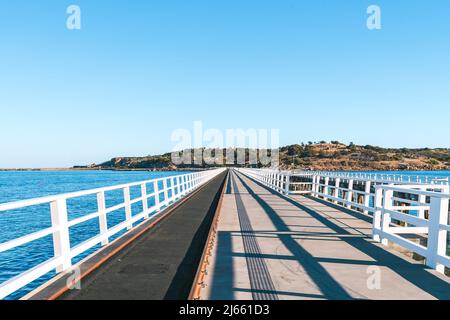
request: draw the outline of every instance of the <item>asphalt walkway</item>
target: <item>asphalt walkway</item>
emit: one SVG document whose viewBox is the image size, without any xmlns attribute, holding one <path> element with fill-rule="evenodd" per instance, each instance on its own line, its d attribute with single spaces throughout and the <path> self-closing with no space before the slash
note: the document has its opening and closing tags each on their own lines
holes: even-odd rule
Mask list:
<svg viewBox="0 0 450 320">
<path fill-rule="evenodd" d="M 120 251 L 81 281 L 81 290 L 74 290 L 68 291 L 59 299 L 92 300 L 112 299 L 117 300 L 150 300 L 173 299 L 187 299 L 193 283 L 200 261 L 201 257 L 227 172 L 224 172 L 209 182 L 178 207 L 160 222 L 142 235 L 132 243 Z"/>
</svg>

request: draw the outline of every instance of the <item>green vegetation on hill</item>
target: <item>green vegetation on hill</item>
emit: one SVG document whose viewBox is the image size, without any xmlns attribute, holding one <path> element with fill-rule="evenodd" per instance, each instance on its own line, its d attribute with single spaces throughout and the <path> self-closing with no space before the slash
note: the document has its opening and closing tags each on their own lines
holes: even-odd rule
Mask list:
<svg viewBox="0 0 450 320">
<path fill-rule="evenodd" d="M 445 148 L 433 149 L 426 148 L 412 149 L 405 148 L 397 149 L 380 147 L 368 145 L 362 146 L 351 143 L 348 145 L 335 141 L 329 143 L 323 141 L 316 143 L 311 142 L 280 147 L 280 165 L 282 169 L 332 170 L 450 170 L 450 149 Z M 138 157 L 117 157 L 99 165 L 91 165 L 90 168 L 115 169 L 145 169 L 168 170 L 191 168 L 199 168 L 208 167 L 206 163 L 188 165 L 190 164 L 175 165 L 171 160 L 171 153 L 161 155 Z M 254 150 L 245 149 L 247 162 L 249 152 Z M 196 152 L 204 152 L 206 149 L 197 149 Z M 223 165 L 225 165 L 225 149 L 223 149 L 224 159 Z M 236 156 L 238 149 L 233 149 Z M 215 156 L 214 151 L 211 156 Z M 191 151 L 194 156 L 194 150 Z"/>
<path fill-rule="evenodd" d="M 330 143 L 321 142 L 287 146 L 280 149 L 281 157 L 283 166 L 287 168 L 307 168 L 317 170 L 446 170 L 450 169 L 450 149 L 432 149 L 426 148 L 414 149 L 400 148 L 402 149 L 384 148 L 369 145 L 361 146 L 351 143 L 347 145 L 334 141 Z"/>
</svg>

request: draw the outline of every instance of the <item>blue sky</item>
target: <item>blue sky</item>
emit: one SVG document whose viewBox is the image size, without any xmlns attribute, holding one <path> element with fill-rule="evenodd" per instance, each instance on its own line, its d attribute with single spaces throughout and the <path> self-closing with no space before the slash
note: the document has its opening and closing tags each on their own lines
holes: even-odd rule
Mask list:
<svg viewBox="0 0 450 320">
<path fill-rule="evenodd" d="M 170 151 L 174 143 L 169 139 L 174 129 L 182 128 L 191 129 L 195 120 L 202 120 L 205 128 L 279 128 L 281 145 L 305 141 L 332 140 L 397 147 L 449 147 L 450 91 L 450 2 L 446 0 L 401 0 L 391 1 L 371 0 L 158 0 L 138 1 L 72 0 L 0 1 L 0 167 L 56 167 L 104 161 L 114 156 L 136 156 Z M 382 12 L 382 30 L 371 31 L 366 28 L 366 8 L 371 4 L 380 5 Z M 81 7 L 82 30 L 71 31 L 66 28 L 66 9 L 72 3 Z"/>
</svg>

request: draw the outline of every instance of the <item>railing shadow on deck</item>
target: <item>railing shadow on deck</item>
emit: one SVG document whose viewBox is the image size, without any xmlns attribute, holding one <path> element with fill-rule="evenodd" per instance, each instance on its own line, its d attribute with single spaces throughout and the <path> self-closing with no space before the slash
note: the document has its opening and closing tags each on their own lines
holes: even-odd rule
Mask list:
<svg viewBox="0 0 450 320">
<path fill-rule="evenodd" d="M 372 220 L 373 220 L 371 215 L 367 215 L 360 212 L 348 209 L 344 207 L 319 198 L 313 197 L 309 195 L 305 194 L 306 195 L 301 195 L 304 197 L 322 204 L 334 209 L 341 211 L 353 217 L 367 222 L 372 224 Z M 287 198 L 291 200 L 293 199 Z"/>
<path fill-rule="evenodd" d="M 312 280 L 322 293 L 325 299 L 346 300 L 352 299 L 352 297 L 327 271 L 320 263 L 289 234 L 280 234 L 278 237 L 283 244 L 292 254 L 301 265 Z M 290 231 L 289 227 L 284 222 L 274 210 L 258 195 L 245 183 L 241 177 L 236 175 L 237 177 L 248 192 L 261 206 L 277 230 L 277 231 L 284 232 Z"/>
<path fill-rule="evenodd" d="M 278 237 L 283 244 L 302 265 L 305 270 L 314 282 L 319 288 L 323 295 L 323 298 L 328 299 L 348 300 L 352 298 L 342 286 L 327 272 L 325 268 L 319 264 L 310 253 L 297 243 L 297 241 L 288 234 L 280 234 Z M 240 181 L 250 195 L 254 197 L 257 202 L 261 205 L 277 230 L 281 232 L 290 230 L 289 228 L 272 208 L 268 205 L 257 195 L 251 189 L 239 176 L 235 175 Z"/>
<path fill-rule="evenodd" d="M 450 285 L 445 281 L 430 273 L 431 269 L 423 265 L 413 264 L 378 246 L 361 237 L 341 237 L 343 241 L 369 256 L 376 261 L 378 266 L 384 266 L 389 268 L 408 281 L 434 297 L 441 300 L 450 300 Z M 294 252 L 300 262 L 311 277 L 322 291 L 327 298 L 338 299 L 348 298 L 348 293 L 344 291 L 340 285 L 331 277 L 326 272 L 320 265 L 318 260 L 312 256 L 290 237 L 282 239 L 287 248 Z M 306 212 L 323 224 L 338 234 L 345 235 L 349 235 L 349 232 L 313 210 L 288 197 L 274 191 L 254 179 L 250 179 L 251 181 L 272 194 L 284 199 L 293 205 Z M 266 201 L 256 194 L 239 175 L 238 177 L 244 186 L 264 210 L 278 231 L 289 231 L 288 227 Z M 334 294 L 334 290 L 330 290 L 329 285 L 323 282 L 324 277 L 337 286 L 338 295 Z M 353 216 L 360 217 L 360 214 L 341 207 L 335 207 L 338 209 Z M 329 206 L 331 205 L 327 202 L 322 204 Z M 309 199 L 317 201 L 316 199 Z"/>
</svg>

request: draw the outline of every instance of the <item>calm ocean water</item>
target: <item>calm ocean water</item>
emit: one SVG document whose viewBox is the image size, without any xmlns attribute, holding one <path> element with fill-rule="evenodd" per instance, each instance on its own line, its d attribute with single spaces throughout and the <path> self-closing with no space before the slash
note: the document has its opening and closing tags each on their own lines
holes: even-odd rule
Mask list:
<svg viewBox="0 0 450 320">
<path fill-rule="evenodd" d="M 8 202 L 70 192 L 151 179 L 166 176 L 181 174 L 183 172 L 134 172 L 112 171 L 27 171 L 13 171 L 9 172 L 0 172 L 0 203 Z M 15 249 L 0 253 L 0 283 L 5 281 L 52 257 L 53 248 L 51 235 Z M 0 212 L 0 243 L 46 228 L 51 226 L 49 206 L 44 205 L 4 212 Z M 73 219 L 96 211 L 96 197 L 92 196 L 68 201 L 68 207 L 69 219 Z M 70 229 L 72 247 L 95 235 L 98 231 L 98 221 L 94 219 Z M 15 299 L 19 298 L 46 281 L 55 274 L 52 272 L 37 280 L 8 297 L 8 299 Z M 450 177 L 450 171 L 434 171 L 432 172 L 382 172 L 409 175 L 426 175 L 435 177 Z M 125 214 L 124 210 L 119 210 L 108 214 L 108 227 L 112 227 L 124 220 Z M 108 193 L 106 197 L 107 207 L 123 202 L 123 195 L 121 191 Z M 131 198 L 140 197 L 140 188 L 131 188 Z M 133 215 L 142 211 L 142 206 L 138 203 L 132 206 Z M 75 258 L 74 264 L 99 247 Z"/>
</svg>

